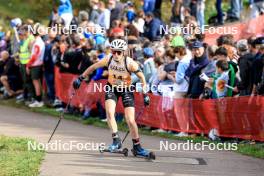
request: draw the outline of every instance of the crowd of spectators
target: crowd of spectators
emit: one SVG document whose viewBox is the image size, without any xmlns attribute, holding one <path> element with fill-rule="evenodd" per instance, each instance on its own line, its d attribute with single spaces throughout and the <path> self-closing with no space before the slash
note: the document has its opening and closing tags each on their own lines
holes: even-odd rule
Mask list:
<svg viewBox="0 0 264 176">
<path fill-rule="evenodd" d="M 89 11 L 82 10 L 75 17 L 70 0 L 60 0 L 60 6 L 53 8 L 50 18 L 49 27 L 59 26 L 69 29 L 72 24 L 87 30 L 82 33 L 74 32 L 68 35 L 62 31 L 44 30 L 48 27 L 31 21 L 33 20 L 22 21 L 18 18 L 12 20 L 11 25 L 14 30 L 14 36 L 9 32 L 0 32 L 0 69 L 2 98 L 7 99 L 16 96 L 17 102 L 24 102 L 31 108 L 43 106 L 43 85 L 47 86 L 45 98 L 50 105 L 58 103 L 56 96 L 54 84 L 54 67 L 57 66 L 61 72 L 79 75 L 88 67 L 99 60 L 111 54 L 109 43 L 116 38 L 124 38 L 128 43 L 127 55 L 139 63 L 149 85 L 159 86 L 163 89 L 152 90 L 153 94 L 167 97 L 200 99 L 219 98 L 237 96 L 252 96 L 264 94 L 264 36 L 254 36 L 236 41 L 231 34 L 225 34 L 216 39 L 217 46 L 205 44 L 203 31 L 205 4 L 205 0 L 193 0 L 187 1 L 177 0 L 173 1 L 170 21 L 172 26 L 182 26 L 190 28 L 201 28 L 201 33 L 183 33 L 180 29 L 174 35 L 161 32 L 160 27 L 165 25 L 161 18 L 161 1 L 156 0 L 142 0 L 141 9 L 136 9 L 134 3 L 130 1 L 123 3 L 116 0 L 109 0 L 107 4 L 103 1 L 91 0 Z M 231 0 L 231 9 L 226 20 L 232 22 L 240 19 L 241 4 L 239 0 Z M 250 1 L 253 17 L 263 13 L 264 2 L 260 0 Z M 107 78 L 107 68 L 101 68 L 94 72 L 90 79 L 95 80 Z M 218 13 L 216 23 L 222 25 L 224 16 L 221 8 L 221 0 L 216 0 L 216 6 Z M 136 76 L 132 75 L 134 85 L 139 81 Z M 105 33 L 98 33 L 97 29 L 104 27 Z M 84 115 L 89 116 L 87 110 Z M 33 28 L 35 32 L 28 30 Z"/>
</svg>

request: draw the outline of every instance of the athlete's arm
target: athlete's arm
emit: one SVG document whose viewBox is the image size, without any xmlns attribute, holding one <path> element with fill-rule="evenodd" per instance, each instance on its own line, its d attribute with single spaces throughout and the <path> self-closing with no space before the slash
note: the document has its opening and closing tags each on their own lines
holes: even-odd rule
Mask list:
<svg viewBox="0 0 264 176">
<path fill-rule="evenodd" d="M 145 78 L 145 77 L 138 64 L 137 62 L 136 64 L 136 62 L 132 60 L 130 64 L 130 66 L 129 70 L 137 75 L 137 76 L 140 80 L 142 84 L 143 93 L 147 93 L 147 84 Z"/>
<path fill-rule="evenodd" d="M 94 71 L 99 68 L 107 66 L 109 59 L 110 58 L 105 58 L 103 59 L 87 68 L 83 73 L 81 76 L 85 78 L 88 76 Z"/>
</svg>

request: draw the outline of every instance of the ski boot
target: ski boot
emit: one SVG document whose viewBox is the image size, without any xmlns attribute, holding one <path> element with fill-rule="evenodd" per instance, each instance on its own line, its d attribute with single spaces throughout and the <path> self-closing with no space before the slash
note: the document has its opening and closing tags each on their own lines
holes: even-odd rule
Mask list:
<svg viewBox="0 0 264 176">
<path fill-rule="evenodd" d="M 108 150 L 111 152 L 117 151 L 117 150 L 121 149 L 122 145 L 121 143 L 121 139 L 119 138 L 115 138 L 114 137 L 113 142 L 112 144 L 108 146 Z"/>
<path fill-rule="evenodd" d="M 145 149 L 144 149 L 139 145 L 134 145 L 132 150 L 130 151 L 134 154 L 133 155 L 137 157 L 137 156 L 147 158 L 145 159 L 151 160 L 155 160 L 156 158 L 155 154 L 153 153 L 155 152 L 151 152 Z"/>
<path fill-rule="evenodd" d="M 108 146 L 109 147 L 105 149 L 99 148 L 100 153 L 109 152 L 109 153 L 113 153 L 122 154 L 127 157 L 128 155 L 128 149 L 126 148 L 125 147 L 122 151 L 121 149 L 122 145 L 121 143 L 121 139 L 119 138 L 115 138 L 114 137 L 113 142 L 112 144 Z"/>
</svg>

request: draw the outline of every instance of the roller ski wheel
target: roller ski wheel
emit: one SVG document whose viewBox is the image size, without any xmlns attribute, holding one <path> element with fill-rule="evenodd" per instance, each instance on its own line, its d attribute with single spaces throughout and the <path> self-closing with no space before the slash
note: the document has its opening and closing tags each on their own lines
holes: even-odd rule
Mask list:
<svg viewBox="0 0 264 176">
<path fill-rule="evenodd" d="M 114 150 L 104 149 L 100 147 L 99 148 L 99 152 L 101 153 L 105 153 L 106 152 L 110 153 L 123 154 L 126 158 L 128 155 L 128 149 L 126 148 L 122 149 L 118 149 Z"/>
<path fill-rule="evenodd" d="M 156 158 L 155 153 L 153 152 L 148 152 L 141 154 L 142 153 L 137 153 L 137 151 L 133 149 L 131 149 L 132 154 L 136 157 L 142 157 L 147 159 L 148 160 L 155 160 Z"/>
</svg>

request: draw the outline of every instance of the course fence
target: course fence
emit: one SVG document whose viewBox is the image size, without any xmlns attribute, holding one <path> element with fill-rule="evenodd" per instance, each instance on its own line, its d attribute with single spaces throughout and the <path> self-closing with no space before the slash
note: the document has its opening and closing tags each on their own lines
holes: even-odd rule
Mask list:
<svg viewBox="0 0 264 176">
<path fill-rule="evenodd" d="M 144 109 L 144 111 L 140 116 L 137 121 L 140 124 L 167 130 L 180 131 L 191 133 L 202 133 L 206 134 L 213 128 L 218 130 L 220 136 L 235 138 L 252 139 L 260 141 L 264 141 L 264 96 L 248 97 L 242 97 L 204 100 L 182 99 L 175 99 L 167 97 L 157 96 L 150 94 L 151 102 L 150 106 Z M 107 80 L 103 80 L 95 82 L 90 82 L 89 84 L 83 83 L 80 89 L 76 93 L 76 95 L 73 99 L 72 104 L 77 107 L 82 106 L 87 107 L 91 107 L 96 103 L 100 102 L 104 107 L 104 92 L 100 92 L 96 90 L 94 84 L 99 84 L 97 83 L 105 84 Z M 76 75 L 61 73 L 56 69 L 55 85 L 56 87 L 56 94 L 63 102 L 67 102 L 73 90 L 72 85 L 73 80 L 76 79 Z M 135 104 L 136 112 L 140 111 L 144 108 L 142 94 L 135 92 Z M 117 112 L 123 112 L 123 107 L 120 99 L 117 106 Z"/>
</svg>

